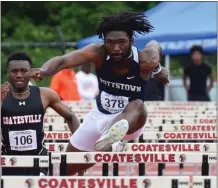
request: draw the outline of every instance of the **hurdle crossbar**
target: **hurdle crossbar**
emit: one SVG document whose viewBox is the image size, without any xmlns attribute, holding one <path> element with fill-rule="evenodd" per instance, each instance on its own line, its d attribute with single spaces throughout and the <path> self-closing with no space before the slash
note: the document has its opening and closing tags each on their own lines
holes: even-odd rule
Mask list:
<svg viewBox="0 0 218 188">
<path fill-rule="evenodd" d="M 216 132 L 215 131 L 209 132 L 161 132 L 163 131 L 157 132 L 150 131 L 147 131 L 143 132 L 143 139 L 146 140 L 184 140 L 182 139 L 191 140 L 216 140 L 217 138 Z M 72 135 L 70 131 L 45 131 L 45 140 L 69 140 Z"/>
<path fill-rule="evenodd" d="M 66 156 L 66 164 L 73 163 L 85 164 L 90 163 L 145 163 L 149 162 L 162 163 L 199 163 L 206 162 L 202 159 L 206 157 L 209 164 L 215 164 L 217 160 L 216 153 L 199 153 L 172 152 L 168 153 L 164 152 L 162 153 L 148 152 L 144 153 L 122 152 L 83 152 L 65 152 L 61 153 L 51 153 L 51 163 L 56 164 L 61 163 L 61 156 Z M 13 156 L 3 155 L 1 158 L 1 163 L 2 167 L 34 167 L 34 162 L 33 162 L 35 158 L 39 159 L 39 167 L 48 167 L 49 161 L 49 156 Z"/>
<path fill-rule="evenodd" d="M 51 153 L 51 163 L 53 164 L 57 163 L 61 163 L 61 157 L 62 155 L 66 155 L 66 163 L 81 163 L 85 164 L 90 163 L 145 163 L 149 162 L 160 163 L 201 163 L 205 160 L 202 159 L 205 157 L 207 158 L 207 162 L 212 164 L 216 163 L 217 159 L 216 153 L 208 153 L 208 154 L 196 152 L 196 153 L 174 152 L 169 153 L 165 152 L 161 153 L 153 152 L 138 153 L 128 152 L 87 152 L 79 152 L 69 153 L 63 152 L 65 153 Z"/>
<path fill-rule="evenodd" d="M 81 188 L 85 187 L 106 188 L 144 188 L 155 188 L 159 187 L 166 188 L 189 188 L 191 184 L 191 179 L 187 176 L 163 177 L 155 177 L 151 176 L 141 177 L 117 177 L 74 177 L 65 176 L 59 177 L 60 176 L 48 177 L 34 177 L 32 176 L 28 177 L 18 176 L 20 177 L 8 176 L 4 176 L 3 179 L 3 184 L 2 188 L 15 187 L 26 187 L 37 188 L 41 187 L 46 188 L 58 188 L 62 187 L 69 188 Z M 214 186 L 209 188 L 215 188 Z"/>
<path fill-rule="evenodd" d="M 217 143 L 127 143 L 124 149 L 125 152 L 171 152 L 197 152 L 212 153 L 216 153 L 216 151 Z M 66 150 L 68 143 L 45 143 L 45 147 L 51 152 L 62 152 L 66 151 Z"/>
<path fill-rule="evenodd" d="M 216 140 L 217 138 L 216 132 L 214 131 L 212 132 L 143 132 L 143 139 L 146 140 L 185 140 Z"/>
<path fill-rule="evenodd" d="M 201 124 L 170 124 L 152 125 L 146 124 L 144 128 L 145 131 L 156 131 L 156 132 L 160 131 L 160 129 L 165 132 L 169 131 L 170 132 L 195 132 L 208 131 L 206 132 L 216 131 L 216 124 L 207 124 L 209 125 Z"/>
<path fill-rule="evenodd" d="M 145 124 L 144 129 L 146 131 L 158 131 L 161 129 L 162 131 L 179 132 L 192 131 L 190 132 L 207 131 L 216 131 L 216 124 L 207 124 L 209 125 L 201 124 L 157 124 L 153 125 L 149 124 Z M 45 123 L 47 124 L 44 124 L 44 130 L 47 131 L 49 130 L 54 131 L 69 131 L 69 129 L 68 124 L 61 124 L 57 123 L 49 124 Z"/>
</svg>

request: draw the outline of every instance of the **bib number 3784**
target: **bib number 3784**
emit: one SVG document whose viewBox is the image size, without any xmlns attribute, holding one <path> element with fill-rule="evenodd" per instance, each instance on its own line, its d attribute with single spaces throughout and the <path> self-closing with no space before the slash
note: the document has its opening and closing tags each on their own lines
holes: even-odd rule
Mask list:
<svg viewBox="0 0 218 188">
<path fill-rule="evenodd" d="M 104 92 L 102 92 L 101 95 L 101 103 L 103 108 L 108 111 L 112 113 L 117 113 L 123 110 L 128 103 L 128 97 L 119 96 L 115 96 L 108 94 Z"/>
</svg>

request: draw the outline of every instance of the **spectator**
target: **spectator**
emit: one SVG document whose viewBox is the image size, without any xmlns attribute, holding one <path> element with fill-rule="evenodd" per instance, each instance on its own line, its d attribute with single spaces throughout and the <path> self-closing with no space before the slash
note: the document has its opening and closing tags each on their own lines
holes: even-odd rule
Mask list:
<svg viewBox="0 0 218 188">
<path fill-rule="evenodd" d="M 93 64 L 89 63 L 91 64 L 86 64 L 82 66 L 81 65 L 81 69 L 76 75 L 76 76 L 78 87 L 79 93 L 83 101 L 84 100 L 91 100 L 95 99 L 95 98 L 98 94 L 98 81 L 96 76 L 92 73 L 93 71 Z"/>
<path fill-rule="evenodd" d="M 61 100 L 68 101 L 80 101 L 81 99 L 80 95 L 79 94 L 76 79 L 76 75 L 73 69 L 64 69 L 53 76 L 51 82 L 51 89 L 53 89 L 58 94 L 61 99 Z"/>
<path fill-rule="evenodd" d="M 201 46 L 193 46 L 190 51 L 191 63 L 190 65 L 189 65 L 184 69 L 183 82 L 185 88 L 188 96 L 188 101 L 210 101 L 209 95 L 208 94 L 211 89 L 213 86 L 213 80 L 214 82 L 212 71 L 209 65 L 205 64 L 203 60 L 203 50 Z M 207 78 L 210 78 L 210 82 L 209 86 L 207 86 Z M 190 82 L 189 87 L 187 82 L 188 78 L 190 79 Z"/>
</svg>

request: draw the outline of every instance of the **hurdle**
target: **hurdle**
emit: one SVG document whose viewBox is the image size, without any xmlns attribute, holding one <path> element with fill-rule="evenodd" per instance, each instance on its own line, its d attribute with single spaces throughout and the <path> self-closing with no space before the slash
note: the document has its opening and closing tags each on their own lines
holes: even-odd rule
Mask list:
<svg viewBox="0 0 218 188">
<path fill-rule="evenodd" d="M 5 155 L 7 156 L 2 155 L 1 158 L 1 166 L 2 168 L 7 167 L 15 167 L 13 168 L 20 167 L 34 167 L 34 173 L 35 175 L 39 174 L 40 170 L 39 168 L 41 167 L 45 167 L 45 168 L 49 167 L 49 161 L 48 156 L 17 156 L 15 155 L 11 156 Z"/>
<path fill-rule="evenodd" d="M 165 132 L 161 131 L 157 132 L 150 131 L 148 132 L 143 132 L 143 140 L 180 140 L 184 139 L 193 140 L 216 140 L 217 138 L 216 132 L 215 131 L 209 132 Z M 67 131 L 45 131 L 45 140 L 69 140 L 72 134 L 71 132 Z"/>
<path fill-rule="evenodd" d="M 201 152 L 206 154 L 207 153 L 216 153 L 216 148 L 217 144 L 215 143 L 209 143 L 211 144 L 205 143 L 127 143 L 124 149 L 125 152 L 133 152 L 137 153 L 142 152 Z M 45 143 L 45 147 L 47 148 L 49 152 L 62 152 L 66 151 L 67 143 Z M 161 176 L 163 175 L 163 169 L 165 168 L 164 164 L 158 163 L 158 175 Z M 139 163 L 139 174 L 144 174 L 145 170 L 145 163 Z M 108 163 L 104 164 L 102 164 L 103 168 L 103 175 L 106 176 L 108 175 Z M 118 174 L 118 170 L 119 166 L 116 162 L 113 165 L 113 172 L 114 176 Z M 181 162 L 180 169 L 183 169 L 183 165 Z"/>
<path fill-rule="evenodd" d="M 215 131 L 211 132 L 163 132 L 159 131 L 161 132 L 143 132 L 143 139 L 146 140 L 184 140 L 182 139 L 191 140 L 216 140 L 217 138 L 216 132 Z"/>
<path fill-rule="evenodd" d="M 150 176 L 144 177 L 124 177 L 126 178 L 120 177 L 94 177 L 96 176 L 90 177 L 72 177 L 66 176 L 58 177 L 60 176 L 48 177 L 32 177 L 34 176 L 26 177 L 22 177 L 6 176 L 2 178 L 2 188 L 16 187 L 38 188 L 58 188 L 62 187 L 67 188 L 120 188 L 160 188 L 158 187 L 165 188 L 190 188 L 191 184 L 191 180 L 188 176 L 172 177 L 154 177 Z M 215 188 L 217 187 L 211 186 L 207 188 Z M 212 177 L 207 177 L 208 180 L 212 179 Z"/>
<path fill-rule="evenodd" d="M 217 144 L 215 143 L 169 143 L 127 143 L 124 149 L 125 152 L 199 152 L 212 153 L 216 153 L 216 148 Z M 62 152 L 66 151 L 66 150 L 68 143 L 45 143 L 45 145 L 46 149 L 50 152 Z"/>
<path fill-rule="evenodd" d="M 55 153 L 51 152 L 53 153 L 49 153 L 49 156 L 7 156 L 3 155 L 1 158 L 1 163 L 2 167 L 33 167 L 37 169 L 40 167 L 49 167 L 49 176 L 53 175 L 53 171 L 52 168 L 53 164 L 60 164 L 60 176 L 65 176 L 67 172 L 67 164 L 77 164 L 100 163 L 149 163 L 153 162 L 158 163 L 193 163 L 202 165 L 202 176 L 209 176 L 209 164 L 215 164 L 217 160 L 216 153 L 200 153 L 192 152 L 194 153 L 176 152 L 169 152 L 171 153 L 163 152 L 162 153 L 156 152 L 137 153 L 129 152 L 89 152 L 85 152 L 65 153 L 67 152 L 59 153 Z M 140 174 L 140 168 L 139 170 L 139 175 L 143 176 L 146 174 Z"/>
<path fill-rule="evenodd" d="M 181 119 L 180 117 L 179 120 L 174 118 L 159 118 L 157 121 L 157 118 L 148 118 L 146 123 L 145 126 L 146 129 L 149 130 L 148 128 L 151 127 L 156 127 L 156 131 L 157 130 L 159 129 L 158 126 L 160 127 L 162 126 L 163 127 L 162 130 L 165 131 L 176 131 L 176 130 L 175 126 L 179 127 L 177 128 L 181 127 L 181 129 L 177 129 L 183 131 L 186 129 L 188 130 L 186 131 L 194 131 L 200 129 L 197 127 L 201 126 L 203 131 L 207 131 L 214 130 L 216 129 L 214 128 L 209 129 L 208 127 L 212 126 L 215 127 L 216 125 L 217 124 L 213 123 L 212 124 L 205 120 L 201 120 L 201 124 L 200 121 L 200 120 L 192 118 L 192 123 L 183 123 L 185 118 Z M 50 123 L 44 123 L 44 130 L 47 131 L 69 131 L 68 125 L 64 120 L 63 118 L 59 118 L 55 117 L 57 118 L 46 118 L 49 119 Z M 187 128 L 187 126 L 191 126 L 195 127 L 195 130 L 191 130 L 191 127 Z M 195 123 L 197 120 L 199 123 Z M 204 122 L 208 122 L 208 123 L 204 123 Z"/>
</svg>

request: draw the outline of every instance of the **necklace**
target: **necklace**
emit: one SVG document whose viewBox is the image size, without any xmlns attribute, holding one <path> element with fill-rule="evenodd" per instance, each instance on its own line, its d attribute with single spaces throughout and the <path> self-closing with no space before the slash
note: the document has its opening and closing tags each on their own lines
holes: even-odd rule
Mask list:
<svg viewBox="0 0 218 188">
<path fill-rule="evenodd" d="M 28 92 L 29 92 L 30 88 L 28 86 L 27 90 L 21 93 L 14 93 L 12 90 L 12 88 L 11 88 L 11 92 L 13 95 L 17 95 L 20 94 L 18 95 L 24 94 Z"/>
</svg>

